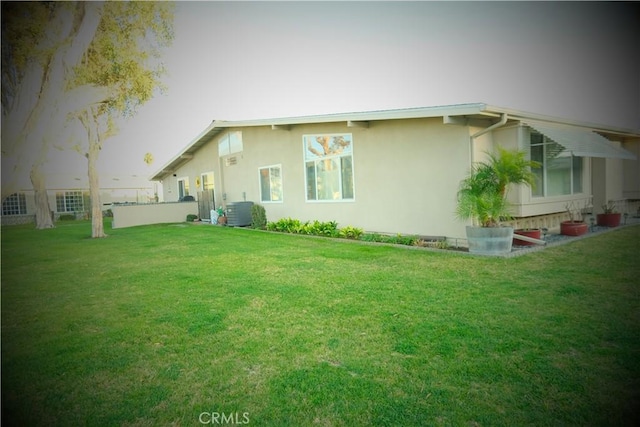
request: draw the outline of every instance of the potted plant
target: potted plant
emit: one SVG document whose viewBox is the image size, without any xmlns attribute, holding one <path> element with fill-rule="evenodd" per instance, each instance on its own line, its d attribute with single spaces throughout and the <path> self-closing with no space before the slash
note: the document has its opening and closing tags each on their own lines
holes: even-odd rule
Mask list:
<svg viewBox="0 0 640 427">
<path fill-rule="evenodd" d="M 584 234 L 588 232 L 588 227 L 587 223 L 583 219 L 583 209 L 576 206 L 575 202 L 571 202 L 566 205 L 566 209 L 570 219 L 566 221 L 561 222 L 560 226 L 560 230 L 561 234 L 569 236 L 579 236 Z"/>
<path fill-rule="evenodd" d="M 456 215 L 463 220 L 472 220 L 473 225 L 466 227 L 467 238 L 470 252 L 480 254 L 496 255 L 511 252 L 513 227 L 501 227 L 501 220 L 510 218 L 510 206 L 507 200 L 507 189 L 509 184 L 519 184 L 534 185 L 536 176 L 531 172 L 531 167 L 539 167 L 538 163 L 526 159 L 524 151 L 511 151 L 498 147 L 498 155 L 488 154 L 490 160 L 474 165 L 469 176 L 462 181 L 457 196 L 457 206 Z"/>
<path fill-rule="evenodd" d="M 514 230 L 514 234 L 513 243 L 514 245 L 527 246 L 532 246 L 536 244 L 530 241 L 526 241 L 524 240 L 518 239 L 518 235 L 529 237 L 540 240 L 542 235 L 542 232 L 540 228 L 525 228 L 523 229 L 518 229 Z"/>
<path fill-rule="evenodd" d="M 620 225 L 621 217 L 621 213 L 616 211 L 615 201 L 610 201 L 606 204 L 602 205 L 603 213 L 596 215 L 597 223 L 598 226 L 612 227 L 616 227 Z"/>
<path fill-rule="evenodd" d="M 217 222 L 217 224 L 221 225 L 225 225 L 227 222 L 227 218 L 224 210 L 222 206 L 219 206 L 216 211 L 218 215 Z"/>
</svg>

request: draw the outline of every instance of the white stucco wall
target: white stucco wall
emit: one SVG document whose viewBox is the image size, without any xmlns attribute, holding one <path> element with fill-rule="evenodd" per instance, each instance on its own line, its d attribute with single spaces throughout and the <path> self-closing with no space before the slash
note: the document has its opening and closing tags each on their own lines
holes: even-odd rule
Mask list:
<svg viewBox="0 0 640 427">
<path fill-rule="evenodd" d="M 184 222 L 188 214 L 198 214 L 198 206 L 196 202 L 179 202 L 174 203 L 145 204 L 135 205 L 114 205 L 112 208 L 113 215 L 112 228 L 121 228 L 151 224 Z"/>
<path fill-rule="evenodd" d="M 486 159 L 486 152 L 500 146 L 509 149 L 521 149 L 529 154 L 529 130 L 525 125 L 509 124 L 471 140 L 470 136 L 483 129 L 481 124 L 470 126 L 443 123 L 443 118 L 370 121 L 368 128 L 348 127 L 346 122 L 290 125 L 287 129 L 272 130 L 271 126 L 251 126 L 223 129 L 219 135 L 206 144 L 187 162 L 162 181 L 165 200 L 177 200 L 177 179 L 188 175 L 192 194 L 196 197 L 195 182 L 201 173 L 215 171 L 216 206 L 237 201 L 252 201 L 265 207 L 268 221 L 289 217 L 303 220 L 337 221 L 340 227 L 350 225 L 377 232 L 465 237 L 465 223 L 455 218 L 456 196 L 460 180 L 469 172 L 472 159 L 479 162 Z M 306 201 L 303 135 L 351 133 L 353 142 L 355 200 L 341 201 Z M 564 212 L 569 200 L 582 205 L 592 197 L 591 159 L 585 159 L 583 166 L 583 192 L 572 196 L 532 197 L 530 187 L 513 185 L 509 190 L 509 198 L 514 205 L 513 214 L 520 218 Z M 259 168 L 280 164 L 283 184 L 283 202 L 260 202 Z M 629 187 L 627 175 L 638 172 L 612 161 L 611 170 L 618 170 L 621 177 L 607 176 L 607 194 L 622 194 L 622 186 L 640 194 L 640 185 Z M 218 142 L 227 132 L 242 131 L 243 151 L 218 158 Z"/>
</svg>

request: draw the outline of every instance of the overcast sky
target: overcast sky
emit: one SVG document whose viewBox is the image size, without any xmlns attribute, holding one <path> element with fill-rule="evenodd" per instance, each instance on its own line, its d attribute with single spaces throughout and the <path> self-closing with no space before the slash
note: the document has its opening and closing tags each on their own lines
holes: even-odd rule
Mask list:
<svg viewBox="0 0 640 427">
<path fill-rule="evenodd" d="M 102 171 L 150 176 L 214 120 L 239 120 L 481 102 L 514 109 L 628 128 L 640 128 L 640 7 L 639 3 L 519 2 L 178 2 L 175 19 L 175 42 L 166 54 L 168 92 L 153 99 L 122 127 L 119 135 L 107 141 L 101 155 Z M 149 167 L 143 163 L 144 154 L 151 151 L 156 161 Z"/>
</svg>

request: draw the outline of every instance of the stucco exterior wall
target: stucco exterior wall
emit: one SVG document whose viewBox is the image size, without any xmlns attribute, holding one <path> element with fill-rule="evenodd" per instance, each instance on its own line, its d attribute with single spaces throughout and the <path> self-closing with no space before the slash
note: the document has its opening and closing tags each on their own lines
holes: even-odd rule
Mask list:
<svg viewBox="0 0 640 427">
<path fill-rule="evenodd" d="M 220 164 L 226 202 L 249 200 L 264 205 L 269 222 L 289 216 L 302 220 L 338 221 L 340 227 L 350 225 L 373 231 L 414 234 L 464 236 L 464 224 L 454 219 L 455 197 L 460 179 L 467 173 L 469 162 L 469 132 L 467 127 L 442 124 L 441 119 L 416 119 L 378 122 L 370 122 L 368 128 L 348 127 L 345 122 L 297 125 L 287 130 L 273 130 L 269 127 L 242 128 L 244 152 L 224 157 Z M 337 133 L 352 133 L 355 189 L 355 200 L 335 201 L 306 201 L 303 134 L 333 134 Z M 283 203 L 260 202 L 259 167 L 281 164 L 283 184 Z M 235 157 L 235 162 L 227 164 L 226 157 Z"/>
<path fill-rule="evenodd" d="M 137 205 L 114 205 L 112 208 L 113 215 L 112 228 L 122 228 L 142 225 L 164 223 L 173 223 L 184 222 L 188 214 L 198 214 L 198 206 L 196 202 L 181 202 L 177 203 L 143 204 Z"/>
<path fill-rule="evenodd" d="M 217 200 L 219 196 L 217 191 L 220 186 L 219 165 L 218 150 L 217 139 L 214 139 L 199 149 L 189 161 L 184 164 L 172 174 L 168 174 L 161 180 L 164 202 L 174 202 L 179 200 L 178 185 L 178 179 L 185 177 L 189 177 L 189 194 L 197 198 L 197 192 L 202 190 L 196 185 L 196 181 L 203 173 L 214 172 L 214 188 L 216 191 L 216 206 L 221 202 Z"/>
<path fill-rule="evenodd" d="M 340 227 L 349 225 L 373 232 L 447 236 L 453 238 L 465 238 L 465 223 L 455 218 L 456 196 L 460 180 L 467 176 L 473 161 L 486 161 L 486 152 L 494 150 L 496 146 L 524 150 L 529 157 L 529 127 L 511 123 L 472 139 L 471 135 L 486 128 L 478 122 L 471 126 L 444 123 L 441 117 L 370 121 L 367 127 L 348 127 L 347 122 L 295 124 L 274 129 L 269 125 L 233 127 L 224 129 L 195 153 L 191 159 L 162 180 L 165 200 L 178 200 L 177 179 L 188 176 L 192 195 L 197 197 L 196 180 L 202 173 L 214 171 L 216 206 L 239 201 L 251 201 L 265 206 L 268 222 L 287 217 L 303 220 L 337 221 Z M 342 134 L 352 134 L 355 196 L 353 200 L 333 201 L 307 201 L 303 135 Z M 592 198 L 592 158 L 583 161 L 583 188 L 580 194 L 549 197 L 533 197 L 528 186 L 511 186 L 508 199 L 514 204 L 513 215 L 519 218 L 563 213 L 568 202 L 573 201 L 582 206 Z M 626 167 L 628 161 L 606 160 L 611 166 L 610 172 L 617 170 L 620 177 L 607 173 L 607 193 L 624 195 L 621 190 L 624 182 L 625 195 L 636 191 L 640 197 L 640 183 L 629 185 L 629 174 L 638 173 L 637 162 L 631 167 Z M 261 202 L 259 169 L 276 165 L 282 169 L 282 202 Z M 223 157 L 218 156 L 218 143 L 226 134 L 242 131 L 243 150 Z M 636 144 L 626 148 L 636 152 L 640 150 Z"/>
</svg>

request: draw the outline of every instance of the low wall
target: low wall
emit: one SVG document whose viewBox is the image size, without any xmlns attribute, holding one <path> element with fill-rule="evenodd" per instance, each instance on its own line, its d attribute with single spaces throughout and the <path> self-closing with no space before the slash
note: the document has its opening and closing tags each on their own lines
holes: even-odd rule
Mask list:
<svg viewBox="0 0 640 427">
<path fill-rule="evenodd" d="M 192 202 L 183 202 L 144 204 L 126 204 L 120 205 L 116 204 L 111 207 L 113 214 L 112 228 L 122 228 L 143 225 L 163 223 L 170 223 L 185 222 L 188 214 L 198 215 L 198 203 L 194 201 Z"/>
<path fill-rule="evenodd" d="M 31 224 L 35 224 L 35 214 L 28 214 L 26 215 L 3 215 L 1 218 L 1 223 L 4 227 L 4 225 L 10 225 Z"/>
</svg>

